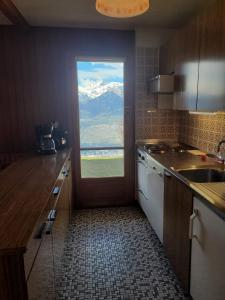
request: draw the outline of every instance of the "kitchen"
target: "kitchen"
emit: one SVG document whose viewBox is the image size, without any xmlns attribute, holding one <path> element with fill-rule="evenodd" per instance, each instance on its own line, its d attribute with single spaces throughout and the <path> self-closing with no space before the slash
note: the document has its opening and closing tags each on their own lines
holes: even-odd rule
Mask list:
<svg viewBox="0 0 225 300">
<path fill-rule="evenodd" d="M 0 299 L 195 299 L 225 299 L 225 262 L 223 252 L 225 244 L 225 197 L 224 148 L 225 112 L 225 0 L 174 1 L 168 5 L 161 1 L 143 1 L 144 14 L 133 11 L 134 17 L 120 16 L 126 9 L 116 10 L 117 16 L 106 16 L 110 10 L 105 10 L 101 3 L 95 7 L 95 1 L 59 1 L 42 3 L 34 0 L 0 0 L 0 101 L 1 105 L 0 118 L 0 220 L 1 226 Z M 105 78 L 94 87 L 95 97 L 81 99 L 80 82 L 91 86 L 89 77 L 85 82 L 81 76 L 99 72 L 100 66 L 104 71 L 108 67 L 111 71 L 100 74 L 118 73 L 103 86 Z M 107 86 L 107 99 L 116 99 L 118 108 L 110 107 L 110 114 L 103 105 L 104 115 L 92 114 L 84 124 L 86 113 L 81 110 L 96 99 L 100 101 L 103 94 L 97 93 L 101 87 L 105 91 Z M 109 123 L 123 137 L 112 143 L 113 136 L 100 130 Z M 110 173 L 100 176 L 92 158 L 97 155 L 102 171 Z M 121 167 L 119 175 L 110 175 L 113 168 L 117 164 Z M 113 1 L 114 5 L 129 5 L 132 1 Z M 93 140 L 92 144 L 82 143 L 83 136 Z M 99 136 L 108 135 L 103 142 L 96 143 Z M 92 131 L 87 131 L 87 124 L 91 124 Z M 94 128 L 98 129 L 101 134 L 95 135 Z"/>
</svg>

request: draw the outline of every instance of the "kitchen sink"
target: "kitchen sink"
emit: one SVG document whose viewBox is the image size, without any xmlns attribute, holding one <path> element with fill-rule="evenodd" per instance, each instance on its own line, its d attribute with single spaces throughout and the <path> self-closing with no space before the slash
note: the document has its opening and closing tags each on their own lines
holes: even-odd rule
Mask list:
<svg viewBox="0 0 225 300">
<path fill-rule="evenodd" d="M 214 169 L 186 169 L 184 170 L 180 170 L 177 172 L 190 181 L 195 182 L 201 183 L 214 182 L 225 182 L 225 171 L 221 171 Z"/>
</svg>

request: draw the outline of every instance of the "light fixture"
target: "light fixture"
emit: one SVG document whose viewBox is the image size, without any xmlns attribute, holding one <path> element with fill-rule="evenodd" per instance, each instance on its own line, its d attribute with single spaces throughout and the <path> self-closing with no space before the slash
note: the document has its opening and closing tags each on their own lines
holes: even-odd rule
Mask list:
<svg viewBox="0 0 225 300">
<path fill-rule="evenodd" d="M 149 0 L 96 0 L 96 10 L 100 13 L 106 16 L 117 18 L 124 18 L 137 16 L 142 14 L 148 10 L 149 8 Z"/>
<path fill-rule="evenodd" d="M 216 115 L 219 113 L 217 112 L 206 112 L 202 111 L 204 112 L 200 111 L 189 111 L 189 114 L 194 115 L 206 115 L 204 116 Z"/>
</svg>

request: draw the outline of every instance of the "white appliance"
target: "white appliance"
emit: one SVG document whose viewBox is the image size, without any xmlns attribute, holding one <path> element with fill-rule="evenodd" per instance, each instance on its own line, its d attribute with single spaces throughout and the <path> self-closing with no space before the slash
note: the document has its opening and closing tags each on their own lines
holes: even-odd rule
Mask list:
<svg viewBox="0 0 225 300">
<path fill-rule="evenodd" d="M 163 224 L 164 202 L 164 168 L 158 163 L 148 154 L 138 149 L 136 154 L 138 155 L 137 159 L 138 187 L 138 197 L 140 205 L 145 213 L 148 219 L 156 233 L 161 242 L 163 242 Z"/>
<path fill-rule="evenodd" d="M 225 245 L 225 221 L 221 218 L 201 201 L 195 197 L 193 207 L 193 214 L 190 219 L 190 226 L 189 235 L 192 240 L 191 259 L 191 274 L 190 293 L 193 299 L 194 300 L 225 300 L 225 257 L 224 253 Z"/>
<path fill-rule="evenodd" d="M 151 93 L 156 93 L 158 94 L 163 93 L 167 94 L 171 93 L 172 94 L 174 90 L 174 75 L 172 74 L 168 75 L 159 75 L 155 77 L 153 77 L 150 81 L 150 89 Z"/>
<path fill-rule="evenodd" d="M 139 202 L 142 208 L 147 215 L 146 206 L 147 208 L 147 202 L 146 204 L 147 198 L 147 164 L 148 166 L 147 158 L 147 154 L 143 151 L 139 149 L 137 151 L 137 171 L 138 177 L 137 175 L 138 183 L 138 196 Z"/>
</svg>

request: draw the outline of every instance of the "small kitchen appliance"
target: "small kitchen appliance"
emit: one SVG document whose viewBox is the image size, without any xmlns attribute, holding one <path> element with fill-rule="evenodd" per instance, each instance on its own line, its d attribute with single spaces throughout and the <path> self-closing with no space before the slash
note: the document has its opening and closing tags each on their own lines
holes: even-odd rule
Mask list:
<svg viewBox="0 0 225 300">
<path fill-rule="evenodd" d="M 55 144 L 55 148 L 58 150 L 65 148 L 68 144 L 68 132 L 65 130 L 63 128 L 59 123 L 58 121 L 54 121 L 53 124 L 54 129 L 53 130 L 53 137 Z"/>
<path fill-rule="evenodd" d="M 56 153 L 55 144 L 53 137 L 53 130 L 54 128 L 52 123 L 48 123 L 50 124 L 43 124 L 39 125 L 36 127 L 36 131 L 38 142 L 38 147 L 37 151 L 42 154 L 54 154 Z"/>
</svg>

